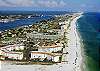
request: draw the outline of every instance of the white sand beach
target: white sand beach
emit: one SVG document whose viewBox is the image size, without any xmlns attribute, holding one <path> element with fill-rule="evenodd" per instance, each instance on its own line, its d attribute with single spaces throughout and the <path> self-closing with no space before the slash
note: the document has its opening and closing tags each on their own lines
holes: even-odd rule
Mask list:
<svg viewBox="0 0 100 71">
<path fill-rule="evenodd" d="M 69 40 L 68 41 L 68 46 L 67 50 L 69 53 L 67 57 L 68 61 L 69 67 L 71 67 L 71 70 L 67 70 L 70 71 L 81 71 L 81 65 L 82 61 L 81 48 L 80 39 L 77 32 L 76 27 L 77 18 L 78 19 L 82 16 L 80 16 L 76 18 L 71 22 L 71 25 L 69 31 L 68 29 L 69 33 L 67 36 Z"/>
<path fill-rule="evenodd" d="M 0 70 L 5 71 L 81 71 L 81 65 L 82 61 L 81 48 L 80 40 L 76 30 L 76 24 L 75 24 L 77 20 L 78 19 L 82 16 L 78 16 L 80 17 L 77 17 L 74 19 L 73 20 L 71 23 L 70 29 L 66 31 L 68 31 L 68 35 L 67 33 L 66 36 L 69 40 L 68 41 L 68 47 L 65 48 L 65 50 L 70 54 L 65 55 L 65 60 L 69 62 L 63 62 L 58 64 L 52 65 L 10 65 L 6 63 L 2 63 L 2 69 Z"/>
</svg>

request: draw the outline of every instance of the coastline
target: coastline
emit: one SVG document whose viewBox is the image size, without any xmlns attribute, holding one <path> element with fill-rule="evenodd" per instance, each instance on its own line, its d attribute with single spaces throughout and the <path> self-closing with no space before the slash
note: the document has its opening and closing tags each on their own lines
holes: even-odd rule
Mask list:
<svg viewBox="0 0 100 71">
<path fill-rule="evenodd" d="M 84 47 L 83 41 L 82 43 L 83 40 L 77 28 L 76 32 L 77 31 L 78 36 L 80 40 L 79 43 L 80 41 L 81 52 L 82 60 L 81 64 L 80 68 L 81 66 L 81 71 L 85 71 L 86 68 L 85 63 L 85 59 L 86 61 L 85 54 L 83 46 Z M 84 16 L 82 14 L 80 18 Z M 76 29 L 78 26 L 78 25 L 76 25 Z M 77 24 L 77 22 L 75 23 Z"/>
<path fill-rule="evenodd" d="M 76 23 L 79 18 L 82 17 L 82 13 L 81 15 L 75 18 L 71 21 L 71 25 L 69 30 L 68 31 L 69 34 L 68 35 L 69 40 L 68 43 L 68 49 L 67 49 L 69 53 L 69 60 L 68 61 L 71 66 L 72 64 L 72 69 L 74 69 L 70 71 L 83 71 L 83 64 L 82 66 L 83 62 L 83 49 L 81 48 L 81 44 L 80 40 L 81 40 L 79 37 L 78 32 L 76 28 L 77 28 Z"/>
<path fill-rule="evenodd" d="M 55 64 L 51 66 L 43 65 L 27 65 L 29 66 L 25 65 L 21 66 L 20 64 L 20 68 L 18 65 L 10 66 L 13 68 L 10 70 L 14 71 L 18 71 L 26 67 L 28 68 L 26 69 L 30 69 L 30 68 L 34 70 L 32 71 L 41 71 L 39 70 L 50 71 L 54 70 L 57 71 L 67 71 L 65 70 L 72 71 L 81 71 L 82 69 L 81 70 L 82 62 L 82 58 L 83 60 L 82 55 L 82 53 L 81 55 L 82 51 L 80 41 L 80 39 L 77 32 L 76 25 L 77 20 L 82 16 L 79 16 L 75 18 L 71 21 L 70 25 L 72 26 L 68 27 L 71 29 L 67 30 L 69 34 L 65 35 L 68 36 L 68 40 L 69 38 L 68 43 L 68 47 L 66 47 L 66 51 L 67 50 L 69 54 L 67 55 L 66 56 L 67 61 L 68 59 L 68 63 L 62 63 L 64 62 L 56 64 Z M 10 69 L 10 67 L 6 66 L 2 65 L 2 68 L 4 66 L 4 68 Z"/>
<path fill-rule="evenodd" d="M 81 52 L 82 59 L 81 68 L 82 71 L 85 71 L 86 65 L 85 67 L 85 63 L 84 63 L 86 59 L 85 56 L 84 47 L 83 49 L 84 45 L 85 44 L 83 44 L 81 36 L 77 28 L 77 33 L 78 35 L 80 40 Z"/>
<path fill-rule="evenodd" d="M 83 60 L 82 64 L 83 66 L 82 67 L 83 71 L 99 71 L 100 68 L 99 67 L 98 61 L 95 59 L 99 59 L 98 55 L 99 53 L 98 54 L 98 49 L 99 45 L 98 47 L 99 44 L 98 41 L 99 43 L 98 38 L 93 38 L 97 36 L 94 36 L 99 33 L 97 29 L 97 31 L 95 30 L 91 30 L 95 28 L 96 29 L 98 28 L 94 26 L 98 26 L 95 24 L 96 25 L 93 24 L 94 22 L 99 23 L 97 22 L 99 21 L 93 20 L 93 22 L 91 22 L 91 18 L 95 19 L 99 19 L 96 17 L 95 18 L 96 14 L 97 13 L 89 14 L 91 13 L 85 14 L 84 14 L 82 18 L 83 19 L 79 19 L 81 20 L 77 23 L 80 23 L 79 26 L 79 30 L 77 29 L 79 31 L 78 34 L 80 36 L 81 42 L 80 40 L 81 44 L 82 48 L 81 47 L 82 51 L 82 58 L 83 56 L 82 62 Z M 89 40 L 87 36 L 90 36 L 88 37 L 92 40 Z M 81 23 L 81 22 L 85 21 L 85 23 Z M 83 25 L 85 28 L 82 27 Z M 85 32 L 83 32 L 84 29 Z M 94 35 L 91 35 L 92 33 Z M 87 19 L 88 17 L 88 21 Z M 81 26 L 82 28 L 80 28 Z M 90 26 L 91 28 L 89 28 Z M 92 27 L 91 26 L 92 24 Z M 90 33 L 91 31 L 91 34 Z"/>
</svg>

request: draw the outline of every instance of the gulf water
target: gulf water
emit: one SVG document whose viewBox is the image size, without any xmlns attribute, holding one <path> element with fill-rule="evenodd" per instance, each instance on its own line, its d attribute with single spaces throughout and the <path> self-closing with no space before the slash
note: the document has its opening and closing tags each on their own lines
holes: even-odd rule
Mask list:
<svg viewBox="0 0 100 71">
<path fill-rule="evenodd" d="M 94 12 L 90 13 L 91 12 L 87 13 L 82 14 L 84 15 L 79 19 L 78 18 L 77 25 L 77 29 L 79 33 L 81 38 L 81 42 L 83 46 L 82 47 L 84 50 L 85 57 L 84 55 L 85 60 L 84 62 L 86 67 L 84 71 L 100 71 L 100 64 L 99 66 L 100 62 L 100 13 L 95 13 L 97 12 L 93 13 Z M 66 12 L 29 12 L 31 13 L 27 12 L 22 12 L 24 13 L 20 12 L 11 12 L 13 13 L 9 12 L 0 12 L 1 15 L 4 15 L 15 14 L 13 15 L 18 14 L 34 14 L 36 13 L 41 15 L 42 14 L 45 16 L 41 17 L 36 17 L 28 19 L 22 19 L 11 22 L 4 23 L 0 23 L 0 31 L 7 30 L 9 29 L 18 27 L 28 25 L 34 24 L 35 22 L 43 20 L 52 18 L 54 14 L 55 15 L 58 15 L 68 13 Z"/>
<path fill-rule="evenodd" d="M 85 59 L 84 64 L 85 62 L 85 67 L 84 71 L 100 71 L 100 64 L 99 66 L 100 62 L 100 13 L 92 13 L 88 12 L 90 13 L 84 13 L 82 17 L 79 19 L 78 18 L 77 25 L 77 29 L 80 35 L 81 39 L 81 43 L 83 46 L 82 47 L 84 50 L 84 57 L 83 58 Z"/>
</svg>

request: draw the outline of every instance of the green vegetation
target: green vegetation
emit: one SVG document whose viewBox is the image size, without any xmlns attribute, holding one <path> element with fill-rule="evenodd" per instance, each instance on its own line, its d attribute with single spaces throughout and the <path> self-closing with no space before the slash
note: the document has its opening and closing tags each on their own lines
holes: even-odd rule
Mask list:
<svg viewBox="0 0 100 71">
<path fill-rule="evenodd" d="M 29 38 L 28 37 L 27 41 L 25 41 L 23 42 L 25 47 L 24 51 L 23 52 L 23 60 L 29 61 L 30 59 L 30 51 L 32 51 L 34 47 L 36 49 L 34 46 L 35 44 L 33 39 Z"/>
<path fill-rule="evenodd" d="M 66 31 L 65 33 L 64 31 L 64 34 L 62 36 L 55 40 L 49 39 L 45 38 L 47 39 L 41 39 L 41 36 L 40 38 L 36 38 L 32 37 L 28 38 L 30 37 L 26 36 L 32 33 L 35 34 L 39 33 L 37 34 L 41 34 L 45 35 L 44 34 L 48 36 L 48 35 L 52 36 L 50 35 L 61 35 L 61 26 L 63 25 L 59 25 L 59 22 L 63 22 L 67 20 L 69 17 L 65 16 L 58 16 L 60 17 L 55 17 L 55 19 L 51 20 L 47 21 L 49 20 L 43 20 L 37 23 L 40 23 L 38 24 L 34 24 L 30 26 L 26 26 L 20 27 L 13 29 L 8 30 L 1 33 L 0 36 L 0 44 L 4 45 L 13 44 L 23 44 L 23 46 L 25 46 L 24 50 L 20 50 L 19 48 L 19 50 L 15 50 L 15 49 L 11 51 L 19 52 L 23 52 L 23 57 L 22 61 L 26 61 L 23 63 L 24 62 L 18 64 L 30 64 L 28 63 L 33 64 L 37 63 L 35 64 L 40 64 L 40 63 L 45 65 L 46 64 L 51 64 L 56 63 L 52 61 L 54 60 L 49 60 L 46 58 L 42 61 L 38 58 L 31 60 L 30 61 L 31 53 L 29 52 L 34 51 L 38 51 L 38 46 L 34 46 L 39 42 L 40 42 L 39 45 L 40 46 L 42 46 L 44 43 L 44 47 L 45 46 L 57 45 L 57 43 L 63 43 L 63 47 L 61 50 L 54 52 L 51 53 L 57 53 L 61 54 L 63 53 L 63 48 L 65 48 L 66 47 L 65 45 L 67 44 L 67 40 L 66 42 L 67 38 L 65 36 Z M 62 60 L 62 55 L 59 57 L 59 62 L 63 61 Z M 11 59 L 7 58 L 5 58 L 9 60 Z M 67 28 L 70 26 L 69 24 Z"/>
<path fill-rule="evenodd" d="M 59 57 L 59 62 L 63 61 L 62 60 L 62 56 Z"/>
</svg>

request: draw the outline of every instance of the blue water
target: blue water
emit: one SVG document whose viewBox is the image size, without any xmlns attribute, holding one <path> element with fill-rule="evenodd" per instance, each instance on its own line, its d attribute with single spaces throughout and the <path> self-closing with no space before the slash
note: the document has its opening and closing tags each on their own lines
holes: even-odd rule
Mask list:
<svg viewBox="0 0 100 71">
<path fill-rule="evenodd" d="M 33 14 L 44 15 L 59 15 L 69 13 L 71 12 L 61 11 L 0 11 L 0 15 L 11 15 L 12 14 L 17 15 L 21 14 L 24 15 L 28 14 L 32 14 L 35 15 Z"/>
<path fill-rule="evenodd" d="M 100 13 L 85 13 L 84 12 L 83 17 L 80 18 L 77 22 L 77 29 L 79 32 L 82 40 L 80 41 L 82 42 L 84 46 L 83 45 L 86 60 L 85 61 L 86 69 L 83 71 L 100 71 L 100 64 L 99 66 L 100 62 Z M 0 23 L 0 31 L 6 30 L 8 29 L 15 28 L 21 26 L 34 24 L 36 22 L 44 19 L 48 19 L 54 16 L 55 15 L 64 14 L 69 12 L 0 12 L 0 14 L 4 15 L 15 14 L 37 14 L 42 15 L 42 14 L 45 16 L 41 17 L 36 17 L 28 19 L 23 19 L 17 20 L 13 22 L 4 23 Z"/>
<path fill-rule="evenodd" d="M 59 15 L 68 13 L 69 12 L 61 11 L 0 11 L 0 15 L 20 15 L 18 14 L 25 15 L 30 15 L 28 14 L 35 15 L 41 15 L 38 17 L 36 17 L 28 19 L 22 19 L 11 22 L 3 23 L 0 22 L 0 31 L 2 31 L 14 28 L 21 26 L 30 25 L 35 24 L 33 23 L 38 22 L 42 20 L 46 20 L 51 18 L 55 16 L 53 15 Z M 43 15 L 42 17 L 40 16 Z"/>
<path fill-rule="evenodd" d="M 52 16 L 45 16 L 41 17 L 36 17 L 32 18 L 22 19 L 10 22 L 4 23 L 0 22 L 0 31 L 7 30 L 8 29 L 15 28 L 20 26 L 31 25 L 35 23 L 36 22 L 38 22 L 42 20 L 46 20 L 52 18 Z"/>
<path fill-rule="evenodd" d="M 80 41 L 82 42 L 84 46 L 83 46 L 85 54 L 85 59 L 86 57 L 85 63 L 86 67 L 85 71 L 100 71 L 100 64 L 99 66 L 100 62 L 100 13 L 85 13 L 84 12 L 83 17 L 81 17 L 77 22 L 77 26 L 78 24 L 77 29 L 79 32 L 82 40 Z"/>
</svg>

